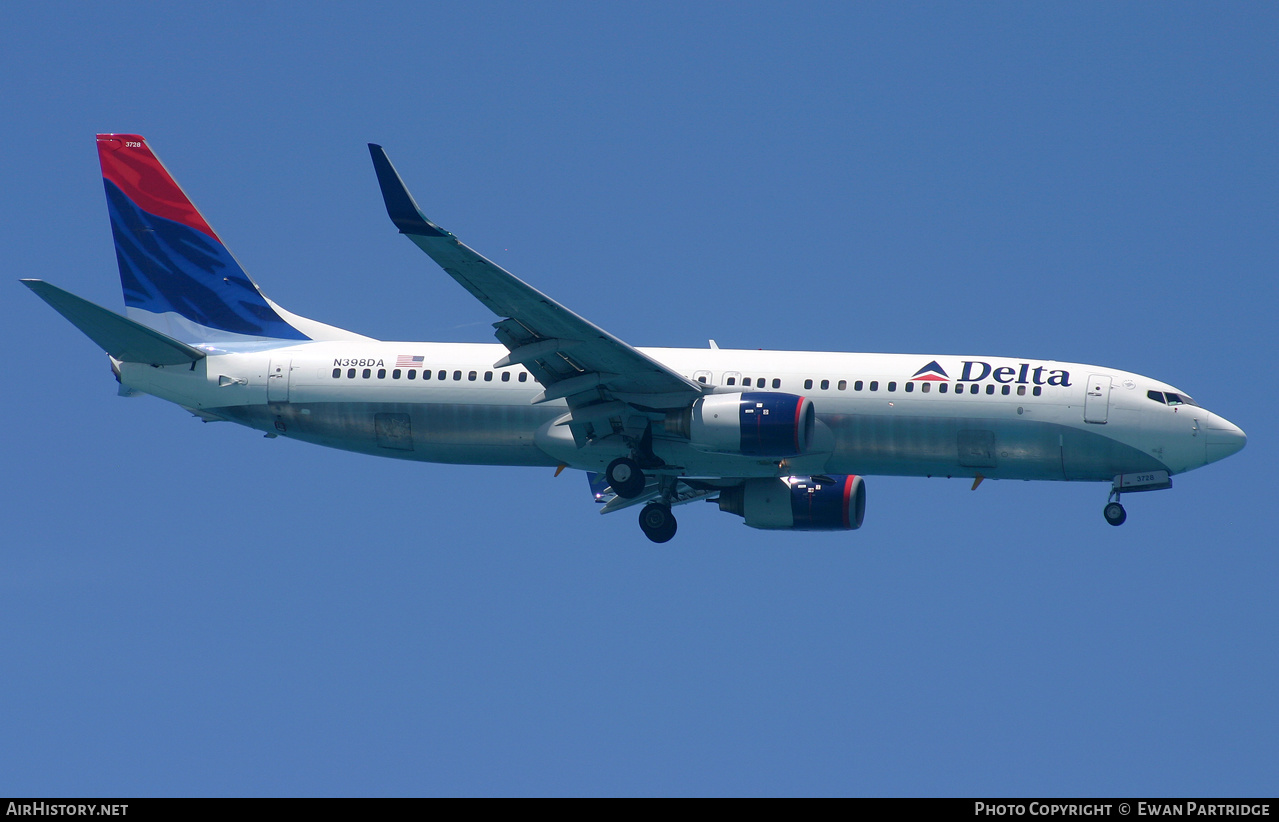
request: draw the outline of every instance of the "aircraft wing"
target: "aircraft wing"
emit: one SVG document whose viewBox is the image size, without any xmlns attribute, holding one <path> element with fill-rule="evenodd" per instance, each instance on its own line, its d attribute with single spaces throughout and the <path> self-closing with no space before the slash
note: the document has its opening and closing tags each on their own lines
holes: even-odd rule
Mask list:
<svg viewBox="0 0 1279 822">
<path fill-rule="evenodd" d="M 395 225 L 451 276 L 502 320 L 494 324 L 496 337 L 511 353 L 494 364 L 498 368 L 520 363 L 545 387 L 534 403 L 566 397 L 576 420 L 606 416 L 607 404 L 617 408 L 617 401 L 642 409 L 664 409 L 684 406 L 705 392 L 705 387 L 665 367 L 522 281 L 467 246 L 425 217 L 381 147 L 370 143 L 369 148 L 389 216 Z"/>
</svg>

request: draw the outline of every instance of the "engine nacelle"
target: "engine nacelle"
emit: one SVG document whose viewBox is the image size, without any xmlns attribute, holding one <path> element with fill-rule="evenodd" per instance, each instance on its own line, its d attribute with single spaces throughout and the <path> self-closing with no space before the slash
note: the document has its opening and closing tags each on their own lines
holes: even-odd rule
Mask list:
<svg viewBox="0 0 1279 822">
<path fill-rule="evenodd" d="M 708 395 L 697 400 L 690 408 L 668 417 L 666 428 L 687 436 L 693 448 L 712 452 L 781 458 L 796 456 L 807 452 L 814 433 L 815 415 L 813 403 L 804 397 L 778 392 L 747 392 Z"/>
<path fill-rule="evenodd" d="M 861 526 L 865 511 L 865 483 L 859 475 L 834 475 L 819 477 L 798 477 L 749 479 L 739 486 L 724 490 L 719 497 L 719 510 L 743 516 L 747 525 L 757 529 L 818 531 L 831 530 L 854 530 Z"/>
</svg>

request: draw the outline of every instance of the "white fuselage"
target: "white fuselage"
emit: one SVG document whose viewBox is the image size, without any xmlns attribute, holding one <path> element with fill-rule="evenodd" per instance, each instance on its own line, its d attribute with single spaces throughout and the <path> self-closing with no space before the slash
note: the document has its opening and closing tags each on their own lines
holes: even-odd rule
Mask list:
<svg viewBox="0 0 1279 822">
<path fill-rule="evenodd" d="M 652 450 L 680 475 L 716 477 L 784 476 L 804 473 L 984 477 L 1013 479 L 1110 481 L 1118 474 L 1162 470 L 1178 474 L 1235 453 L 1245 441 L 1239 428 L 1195 404 L 1170 405 L 1149 395 L 1178 389 L 1138 374 L 1084 364 L 991 357 L 657 348 L 642 352 L 692 380 L 715 386 L 716 392 L 777 391 L 809 397 L 817 411 L 818 431 L 811 453 L 780 461 L 704 451 L 657 425 Z M 493 367 L 508 352 L 502 345 L 343 341 L 204 347 L 210 355 L 192 366 L 119 365 L 122 385 L 172 401 L 207 419 L 229 420 L 271 433 L 341 449 L 430 462 L 514 465 L 565 465 L 597 471 L 624 450 L 619 438 L 605 436 L 580 448 L 562 421 L 568 409 L 563 400 L 531 404 L 542 388 L 521 366 Z"/>
</svg>

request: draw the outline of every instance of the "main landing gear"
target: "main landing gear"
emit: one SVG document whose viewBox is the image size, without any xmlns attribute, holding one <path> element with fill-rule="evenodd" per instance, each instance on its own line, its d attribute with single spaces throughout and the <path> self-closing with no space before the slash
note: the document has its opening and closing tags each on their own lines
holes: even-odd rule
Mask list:
<svg viewBox="0 0 1279 822">
<path fill-rule="evenodd" d="M 630 456 L 617 458 L 608 463 L 604 475 L 612 490 L 619 498 L 633 500 L 642 497 L 648 487 L 648 480 L 641 465 L 651 469 L 665 465 L 652 451 L 651 423 L 637 442 L 631 443 L 635 449 Z M 677 530 L 677 523 L 671 509 L 671 503 L 676 497 L 676 480 L 673 476 L 657 475 L 658 497 L 644 506 L 639 516 L 639 524 L 646 537 L 656 543 L 665 543 L 673 538 Z"/>
<path fill-rule="evenodd" d="M 639 517 L 639 523 L 642 530 L 649 539 L 656 543 L 665 543 L 675 536 L 677 528 L 677 523 L 669 504 L 658 502 L 653 502 L 646 505 L 642 510 Z"/>
<path fill-rule="evenodd" d="M 605 476 L 614 493 L 624 499 L 635 499 L 645 492 L 648 480 L 643 469 L 660 468 L 666 464 L 653 452 L 652 422 L 648 422 L 640 436 L 626 436 L 625 441 L 631 452 L 629 456 L 615 458 L 605 469 Z M 664 496 L 668 494 L 670 489 L 666 489 Z"/>
<path fill-rule="evenodd" d="M 614 493 L 625 499 L 632 499 L 640 495 L 645 488 L 646 480 L 643 472 L 636 461 L 626 457 L 622 457 L 613 460 L 607 467 L 605 473 L 606 478 Z"/>
</svg>

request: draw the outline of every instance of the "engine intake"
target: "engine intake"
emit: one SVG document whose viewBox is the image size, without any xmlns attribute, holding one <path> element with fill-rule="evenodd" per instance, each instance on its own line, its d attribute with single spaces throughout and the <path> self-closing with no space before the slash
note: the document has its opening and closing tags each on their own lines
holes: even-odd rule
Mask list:
<svg viewBox="0 0 1279 822">
<path fill-rule="evenodd" d="M 757 529 L 814 531 L 855 530 L 861 526 L 865 511 L 865 483 L 858 475 L 834 475 L 819 477 L 800 476 L 775 479 L 748 479 L 742 485 L 723 490 L 719 498 L 719 510 L 743 516 L 747 525 Z"/>
<path fill-rule="evenodd" d="M 699 399 L 689 408 L 668 416 L 665 429 L 688 437 L 692 446 L 700 450 L 723 453 L 782 458 L 807 453 L 815 425 L 814 403 L 804 397 L 778 392 L 746 392 L 726 394 L 712 394 Z"/>
</svg>

